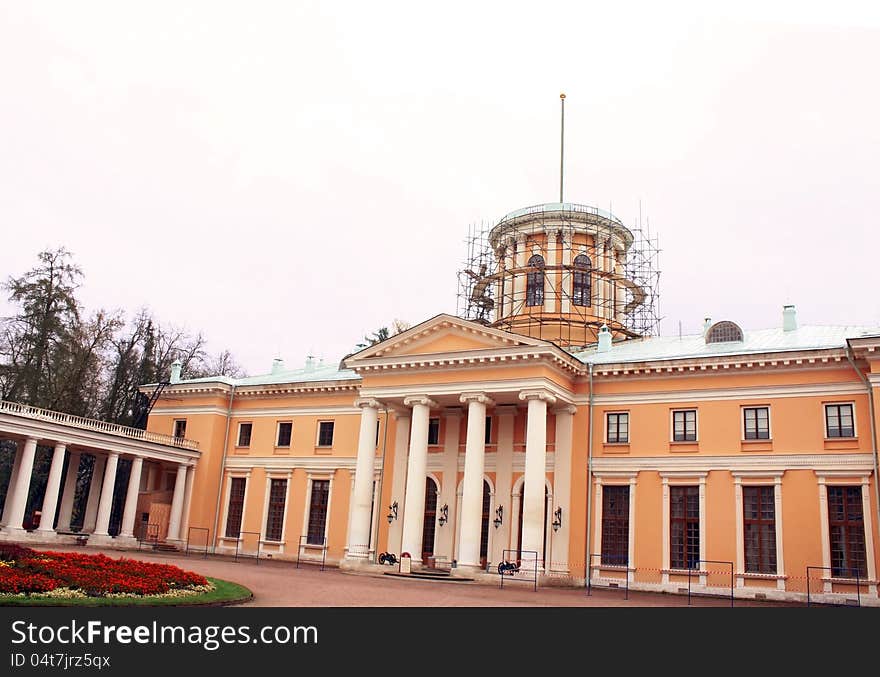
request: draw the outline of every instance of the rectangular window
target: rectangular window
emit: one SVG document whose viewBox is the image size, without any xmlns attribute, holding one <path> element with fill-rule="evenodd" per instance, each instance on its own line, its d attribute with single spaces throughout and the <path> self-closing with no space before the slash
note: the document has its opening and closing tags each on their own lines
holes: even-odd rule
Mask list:
<svg viewBox="0 0 880 677">
<path fill-rule="evenodd" d="M 439 418 L 429 418 L 428 437 L 428 445 L 439 445 L 439 428 L 440 422 Z"/>
<path fill-rule="evenodd" d="M 861 578 L 867 577 L 865 535 L 863 512 L 862 488 L 858 486 L 827 486 L 832 575 L 835 577 L 853 578 L 857 575 Z"/>
<path fill-rule="evenodd" d="M 173 436 L 176 438 L 185 438 L 186 432 L 186 426 L 187 422 L 185 418 L 181 420 L 174 420 Z"/>
<path fill-rule="evenodd" d="M 828 438 L 850 438 L 855 436 L 853 408 L 852 404 L 831 404 L 825 405 L 826 427 L 826 434 Z"/>
<path fill-rule="evenodd" d="M 491 416 L 487 416 L 485 423 L 485 431 L 484 444 L 491 444 L 492 424 L 492 420 Z"/>
<path fill-rule="evenodd" d="M 318 446 L 327 447 L 332 447 L 333 441 L 334 425 L 334 421 L 319 421 L 318 440 Z"/>
<path fill-rule="evenodd" d="M 252 423 L 239 423 L 239 430 L 237 446 L 242 447 L 249 447 L 250 445 L 252 430 Z"/>
<path fill-rule="evenodd" d="M 769 439 L 769 407 L 752 407 L 743 409 L 744 423 L 744 438 L 747 440 L 764 439 Z"/>
<path fill-rule="evenodd" d="M 693 569 L 697 567 L 700 557 L 699 508 L 699 486 L 671 486 L 670 491 L 670 566 L 674 569 Z"/>
<path fill-rule="evenodd" d="M 742 490 L 743 496 L 743 510 L 745 573 L 777 574 L 776 551 L 775 504 L 775 488 L 771 486 L 744 486 Z"/>
<path fill-rule="evenodd" d="M 329 500 L 329 480 L 313 480 L 312 483 L 310 507 L 307 538 L 307 543 L 313 545 L 324 545 L 325 531 L 328 504 Z"/>
<path fill-rule="evenodd" d="M 246 484 L 246 478 L 231 478 L 230 490 L 227 514 L 226 533 L 225 534 L 227 538 L 239 538 L 244 504 L 244 499 Z"/>
<path fill-rule="evenodd" d="M 290 447 L 292 431 L 292 422 L 279 422 L 278 425 L 276 446 L 281 447 Z"/>
<path fill-rule="evenodd" d="M 697 437 L 696 420 L 696 410 L 683 410 L 679 411 L 673 411 L 673 441 L 679 442 L 696 441 Z"/>
<path fill-rule="evenodd" d="M 267 512 L 266 533 L 266 539 L 270 541 L 281 541 L 283 536 L 283 527 L 287 488 L 287 479 L 272 479 L 270 482 L 270 488 Z"/>
<path fill-rule="evenodd" d="M 380 422 L 380 421 L 377 420 L 376 426 L 375 445 L 377 448 L 379 445 Z"/>
<path fill-rule="evenodd" d="M 608 413 L 606 416 L 606 441 L 609 443 L 629 443 L 629 438 L 628 429 L 629 431 L 628 413 Z"/>
<path fill-rule="evenodd" d="M 628 566 L 629 536 L 629 486 L 603 486 L 602 491 L 602 509 L 601 564 L 606 565 Z"/>
</svg>

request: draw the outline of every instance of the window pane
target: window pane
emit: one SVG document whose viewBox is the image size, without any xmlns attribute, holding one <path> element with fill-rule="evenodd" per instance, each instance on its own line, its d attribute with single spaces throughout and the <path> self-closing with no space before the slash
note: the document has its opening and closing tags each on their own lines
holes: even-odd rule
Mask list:
<svg viewBox="0 0 880 677">
<path fill-rule="evenodd" d="M 290 446 L 292 429 L 292 422 L 280 422 L 278 428 L 278 433 L 277 446 L 282 447 Z"/>
<path fill-rule="evenodd" d="M 230 485 L 230 491 L 227 515 L 226 536 L 229 538 L 239 538 L 243 511 L 246 482 L 246 478 L 232 478 Z"/>
<path fill-rule="evenodd" d="M 862 490 L 860 486 L 835 486 L 827 488 L 832 575 L 836 577 L 867 577 L 866 561 L 865 532 L 863 517 Z"/>
<path fill-rule="evenodd" d="M 287 482 L 286 478 L 282 480 L 272 479 L 270 485 L 270 493 L 268 507 L 266 529 L 266 540 L 281 541 L 282 537 L 285 505 L 286 500 Z"/>
<path fill-rule="evenodd" d="M 334 422 L 330 421 L 330 422 L 325 421 L 319 423 L 319 433 L 318 446 L 332 446 L 333 442 Z"/>
<path fill-rule="evenodd" d="M 439 418 L 429 418 L 428 441 L 428 445 L 435 445 L 439 444 Z"/>
<path fill-rule="evenodd" d="M 601 564 L 622 566 L 628 564 L 629 528 L 629 486 L 605 486 L 603 490 L 601 558 Z"/>
<path fill-rule="evenodd" d="M 326 519 L 329 496 L 329 480 L 313 480 L 312 485 L 309 518 L 307 538 L 307 543 L 314 545 L 324 545 Z"/>
<path fill-rule="evenodd" d="M 244 447 L 248 447 L 250 444 L 252 429 L 252 423 L 241 423 L 239 429 L 239 433 L 238 446 Z"/>
</svg>

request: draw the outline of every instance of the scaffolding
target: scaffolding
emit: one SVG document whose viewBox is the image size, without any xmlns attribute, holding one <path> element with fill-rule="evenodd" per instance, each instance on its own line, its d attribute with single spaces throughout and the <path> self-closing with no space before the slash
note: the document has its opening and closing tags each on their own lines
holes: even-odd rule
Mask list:
<svg viewBox="0 0 880 677">
<path fill-rule="evenodd" d="M 659 334 L 659 242 L 641 222 L 628 226 L 608 212 L 592 207 L 571 203 L 551 203 L 518 210 L 491 224 L 470 224 L 466 241 L 467 255 L 458 274 L 457 315 L 493 327 L 553 342 L 569 349 L 593 343 L 600 327 L 605 323 L 618 338 L 634 338 Z M 529 287 L 539 279 L 540 297 Z M 588 268 L 577 263 L 589 260 Z"/>
</svg>

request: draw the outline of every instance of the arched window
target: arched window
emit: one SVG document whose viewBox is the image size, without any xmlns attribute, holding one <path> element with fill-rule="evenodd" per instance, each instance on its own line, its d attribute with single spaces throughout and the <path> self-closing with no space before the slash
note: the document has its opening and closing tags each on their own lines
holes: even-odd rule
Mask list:
<svg viewBox="0 0 880 677">
<path fill-rule="evenodd" d="M 528 261 L 527 265 L 535 269 L 527 273 L 526 302 L 526 306 L 541 306 L 544 302 L 544 268 L 545 264 L 543 256 L 538 255 L 533 255 Z"/>
<path fill-rule="evenodd" d="M 741 328 L 733 322 L 729 321 L 720 321 L 710 327 L 706 335 L 706 343 L 741 342 L 744 340 Z"/>
<path fill-rule="evenodd" d="M 575 305 L 582 306 L 591 306 L 591 259 L 582 253 L 574 258 L 573 287 L 572 301 Z"/>
</svg>

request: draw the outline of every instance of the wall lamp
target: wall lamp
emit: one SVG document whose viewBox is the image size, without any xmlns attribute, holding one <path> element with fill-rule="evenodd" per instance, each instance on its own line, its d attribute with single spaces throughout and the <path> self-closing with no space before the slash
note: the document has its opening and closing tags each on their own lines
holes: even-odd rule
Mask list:
<svg viewBox="0 0 880 677">
<path fill-rule="evenodd" d="M 388 513 L 387 518 L 388 523 L 390 524 L 398 518 L 398 502 L 394 501 L 389 507 L 390 512 Z"/>
<path fill-rule="evenodd" d="M 562 508 L 558 506 L 554 513 L 554 519 L 552 523 L 552 528 L 553 526 L 554 531 L 558 531 L 562 524 Z"/>
<path fill-rule="evenodd" d="M 439 510 L 439 516 L 438 521 L 440 526 L 443 527 L 448 520 L 448 504 L 444 504 Z"/>
<path fill-rule="evenodd" d="M 503 521 L 503 506 L 499 505 L 496 509 L 495 514 L 494 522 L 493 522 L 496 529 L 500 527 Z"/>
</svg>

